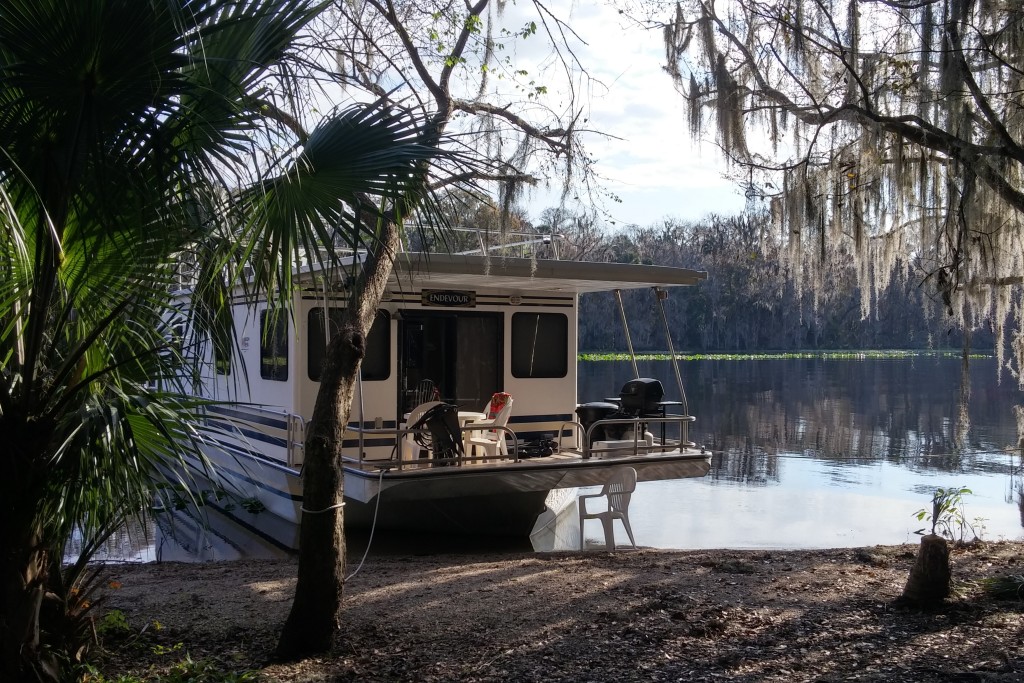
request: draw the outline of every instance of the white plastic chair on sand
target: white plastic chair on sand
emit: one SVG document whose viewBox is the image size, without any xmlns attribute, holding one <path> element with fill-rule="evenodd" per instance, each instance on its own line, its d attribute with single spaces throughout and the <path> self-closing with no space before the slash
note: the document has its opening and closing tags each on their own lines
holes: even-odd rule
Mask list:
<svg viewBox="0 0 1024 683">
<path fill-rule="evenodd" d="M 606 549 L 610 551 L 615 549 L 613 523 L 615 519 L 620 519 L 630 539 L 633 548 L 637 548 L 628 518 L 628 508 L 632 492 L 636 490 L 637 476 L 636 470 L 631 467 L 621 467 L 614 470 L 610 479 L 603 487 L 600 493 L 580 496 L 578 503 L 580 526 L 580 541 L 582 550 L 585 541 L 584 530 L 584 522 L 588 519 L 600 519 L 604 530 Z M 587 512 L 585 499 L 600 498 L 607 497 L 607 509 L 599 512 Z"/>
</svg>

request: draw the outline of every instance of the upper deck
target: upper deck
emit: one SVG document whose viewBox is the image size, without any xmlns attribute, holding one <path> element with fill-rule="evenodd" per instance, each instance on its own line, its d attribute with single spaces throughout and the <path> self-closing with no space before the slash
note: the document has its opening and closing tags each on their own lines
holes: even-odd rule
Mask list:
<svg viewBox="0 0 1024 683">
<path fill-rule="evenodd" d="M 400 253 L 394 264 L 392 281 L 399 286 L 415 282 L 423 286 L 449 287 L 458 289 L 484 287 L 513 291 L 583 293 L 658 287 L 693 286 L 706 279 L 707 272 L 675 267 L 617 263 L 553 260 L 458 254 Z"/>
</svg>

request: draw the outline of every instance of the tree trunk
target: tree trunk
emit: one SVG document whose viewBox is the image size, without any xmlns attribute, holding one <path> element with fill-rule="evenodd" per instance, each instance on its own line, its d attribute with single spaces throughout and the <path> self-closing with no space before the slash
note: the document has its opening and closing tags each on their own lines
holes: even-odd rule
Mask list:
<svg viewBox="0 0 1024 683">
<path fill-rule="evenodd" d="M 47 422 L 31 422 L 0 415 L 0 441 L 6 445 L 4 456 L 6 471 L 0 479 L 0 681 L 58 680 L 58 673 L 51 658 L 45 657 L 41 640 L 41 609 L 47 586 L 50 549 L 46 543 L 41 515 L 44 491 L 43 486 L 46 470 L 38 463 L 47 463 L 46 448 L 53 426 Z"/>
<path fill-rule="evenodd" d="M 901 599 L 921 606 L 926 606 L 940 603 L 951 594 L 951 572 L 949 562 L 949 552 L 946 540 L 940 536 L 931 534 L 922 537 L 917 557 L 903 592 Z"/>
<path fill-rule="evenodd" d="M 60 680 L 54 661 L 41 648 L 41 633 L 40 612 L 46 592 L 47 567 L 47 554 L 35 541 L 31 551 L 13 553 L 5 557 L 1 568 L 3 597 L 0 606 L 0 641 L 2 649 L 2 662 L 0 666 L 0 680 L 9 681 L 34 680 Z"/>
<path fill-rule="evenodd" d="M 274 655 L 280 660 L 290 661 L 329 650 L 340 628 L 341 608 L 345 568 L 342 444 L 360 365 L 365 352 L 365 341 L 388 281 L 400 238 L 397 225 L 385 221 L 378 243 L 378 253 L 370 256 L 359 273 L 342 320 L 341 331 L 331 340 L 312 417 L 306 437 L 303 470 L 303 512 L 300 531 L 299 566 L 295 597 Z"/>
<path fill-rule="evenodd" d="M 331 341 L 311 422 L 306 436 L 303 470 L 303 503 L 301 523 L 298 580 L 293 604 L 277 647 L 276 657 L 287 661 L 310 654 L 328 651 L 339 626 L 340 606 L 345 565 L 345 542 L 343 530 L 343 475 L 341 459 L 341 447 L 354 387 L 354 377 L 364 353 L 364 336 L 347 325 Z"/>
<path fill-rule="evenodd" d="M 9 681 L 57 679 L 52 665 L 44 662 L 41 647 L 40 609 L 46 592 L 48 555 L 42 540 L 41 529 L 35 517 L 33 505 L 26 512 L 7 508 L 3 512 L 0 533 L 0 680 Z M 24 496 L 17 496 L 12 500 L 24 503 Z"/>
</svg>

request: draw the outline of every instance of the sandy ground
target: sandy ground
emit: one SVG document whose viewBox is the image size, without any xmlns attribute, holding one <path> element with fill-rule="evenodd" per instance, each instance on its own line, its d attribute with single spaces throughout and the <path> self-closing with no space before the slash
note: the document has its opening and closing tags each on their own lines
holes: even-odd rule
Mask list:
<svg viewBox="0 0 1024 683">
<path fill-rule="evenodd" d="M 920 612 L 897 602 L 914 559 L 916 545 L 811 551 L 598 551 L 542 554 L 413 555 L 371 559 L 346 585 L 344 630 L 329 655 L 290 664 L 267 664 L 290 605 L 297 568 L 296 560 L 244 561 L 230 563 L 119 565 L 106 567 L 98 616 L 120 609 L 130 629 L 105 634 L 100 664 L 107 674 L 133 673 L 150 679 L 187 654 L 225 671 L 257 671 L 264 680 L 310 681 L 1024 681 L 1024 601 L 995 599 L 981 592 L 981 578 L 1024 574 L 1024 543 L 990 543 L 953 551 L 957 595 L 939 609 Z"/>
</svg>

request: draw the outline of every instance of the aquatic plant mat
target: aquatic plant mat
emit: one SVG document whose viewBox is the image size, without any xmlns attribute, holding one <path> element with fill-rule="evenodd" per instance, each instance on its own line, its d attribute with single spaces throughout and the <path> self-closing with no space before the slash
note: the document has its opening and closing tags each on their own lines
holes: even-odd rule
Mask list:
<svg viewBox="0 0 1024 683">
<path fill-rule="evenodd" d="M 899 360 L 911 358 L 962 358 L 962 350 L 889 350 L 867 349 L 869 350 L 801 351 L 759 352 L 749 353 L 719 353 L 711 352 L 694 354 L 680 353 L 674 354 L 677 361 L 752 361 L 806 359 L 827 360 Z M 577 357 L 579 361 L 601 362 L 605 361 L 622 362 L 632 360 L 628 353 L 614 352 L 581 352 Z M 672 355 L 667 352 L 642 352 L 635 355 L 637 361 L 666 361 L 672 359 Z M 968 355 L 973 359 L 992 358 L 992 353 L 975 352 Z"/>
<path fill-rule="evenodd" d="M 993 598 L 983 593 L 980 579 L 1021 575 L 1024 543 L 985 543 L 951 552 L 956 595 L 937 610 L 919 611 L 897 603 L 916 553 L 917 545 L 806 551 L 636 551 L 503 555 L 444 555 L 371 558 L 347 587 L 344 636 L 329 656 L 287 665 L 264 665 L 289 608 L 297 570 L 294 561 L 250 561 L 214 564 L 157 564 L 107 567 L 101 615 L 119 609 L 131 627 L 108 638 L 99 668 L 108 675 L 132 673 L 149 681 L 185 654 L 214 664 L 224 672 L 251 670 L 272 681 L 745 681 L 1024 681 L 1024 601 Z"/>
</svg>

